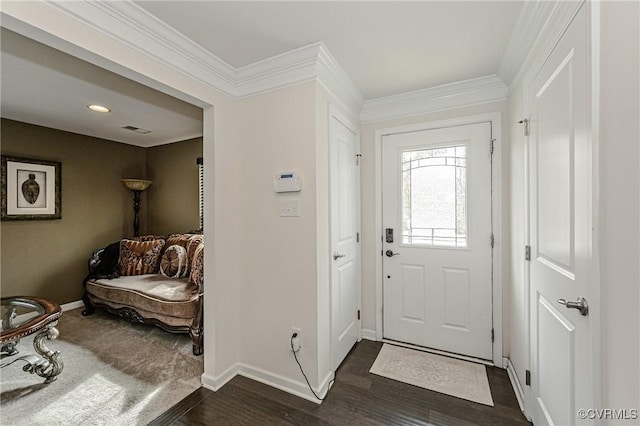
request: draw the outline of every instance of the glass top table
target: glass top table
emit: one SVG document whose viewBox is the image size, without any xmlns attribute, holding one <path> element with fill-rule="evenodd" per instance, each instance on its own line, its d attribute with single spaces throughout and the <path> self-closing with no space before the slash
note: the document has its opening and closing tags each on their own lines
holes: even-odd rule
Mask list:
<svg viewBox="0 0 640 426">
<path fill-rule="evenodd" d="M 44 340 L 52 340 L 58 337 L 59 332 L 55 327 L 61 314 L 61 309 L 59 305 L 48 300 L 34 297 L 24 296 L 20 297 L 9 297 L 1 298 L 0 311 L 1 318 L 0 341 L 2 358 L 16 355 L 20 352 L 16 347 L 21 339 L 32 334 L 36 334 L 33 341 L 34 350 L 40 355 L 24 355 L 11 362 L 20 360 L 26 363 L 22 370 L 45 377 L 45 384 L 55 381 L 64 368 L 59 351 L 52 351 L 45 346 Z"/>
</svg>

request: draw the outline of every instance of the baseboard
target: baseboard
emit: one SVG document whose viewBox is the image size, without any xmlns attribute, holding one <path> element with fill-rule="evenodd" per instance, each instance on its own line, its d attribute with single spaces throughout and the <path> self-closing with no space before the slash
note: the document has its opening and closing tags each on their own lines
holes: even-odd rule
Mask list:
<svg viewBox="0 0 640 426">
<path fill-rule="evenodd" d="M 330 371 L 320 385 L 318 395 L 323 397 L 324 398 L 328 392 L 332 385 L 335 377 L 335 373 L 332 371 Z"/>
<path fill-rule="evenodd" d="M 507 363 L 507 372 L 519 405 L 522 412 L 525 413 L 524 400 L 524 392 L 522 387 L 519 381 L 513 365 L 510 359 L 507 358 L 508 362 Z"/>
<path fill-rule="evenodd" d="M 508 365 L 509 359 L 508 357 L 502 357 L 502 363 L 501 368 L 503 369 L 507 369 Z"/>
<path fill-rule="evenodd" d="M 295 381 L 280 375 L 274 374 L 258 368 L 247 365 L 241 365 L 238 374 L 243 376 L 289 393 L 318 404 L 322 402 L 315 397 L 305 382 L 301 382 Z M 323 381 L 321 389 L 313 389 L 317 394 L 323 398 L 326 393 L 326 389 L 330 380 L 329 377 Z"/>
<path fill-rule="evenodd" d="M 366 329 L 362 329 L 362 338 L 365 339 L 375 341 L 377 341 L 377 334 L 375 330 Z"/>
<path fill-rule="evenodd" d="M 62 312 L 64 312 L 75 309 L 82 308 L 84 307 L 84 303 L 80 300 L 72 302 L 61 305 Z"/>
<path fill-rule="evenodd" d="M 282 376 L 268 372 L 259 368 L 244 364 L 238 363 L 232 366 L 220 375 L 216 377 L 204 373 L 201 377 L 202 386 L 215 392 L 220 389 L 236 375 L 240 375 L 305 399 L 319 404 L 323 401 L 318 400 L 309 389 L 306 382 L 298 382 Z M 313 389 L 317 394 L 322 397 L 328 392 L 329 386 L 334 376 L 334 372 L 330 372 L 322 382 L 318 389 Z"/>
<path fill-rule="evenodd" d="M 234 377 L 239 373 L 240 368 L 240 364 L 234 364 L 225 371 L 220 375 L 216 377 L 203 373 L 201 377 L 201 382 L 204 387 L 215 392 L 221 388 Z"/>
</svg>

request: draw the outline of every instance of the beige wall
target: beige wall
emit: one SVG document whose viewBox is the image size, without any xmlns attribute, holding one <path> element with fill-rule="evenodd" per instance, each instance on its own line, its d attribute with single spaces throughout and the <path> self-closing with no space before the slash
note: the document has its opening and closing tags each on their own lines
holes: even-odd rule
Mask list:
<svg viewBox="0 0 640 426">
<path fill-rule="evenodd" d="M 143 148 L 3 119 L 1 128 L 2 154 L 62 162 L 62 219 L 37 221 L 1 221 L 1 288 L 2 296 L 17 295 L 30 295 L 48 298 L 61 304 L 79 300 L 82 294 L 82 279 L 87 273 L 87 260 L 93 250 L 132 233 L 133 214 L 131 193 L 119 182 L 122 177 L 143 177 L 145 170 L 145 153 Z"/>
<path fill-rule="evenodd" d="M 143 195 L 147 200 L 146 218 L 148 233 L 162 235 L 185 232 L 199 228 L 198 187 L 198 167 L 195 160 L 203 155 L 202 138 L 188 140 L 146 149 L 147 178 L 154 182 Z"/>
<path fill-rule="evenodd" d="M 298 356 L 314 386 L 317 379 L 317 330 L 316 259 L 316 156 L 315 111 L 316 87 L 314 81 L 246 99 L 239 104 L 243 123 L 251 123 L 240 128 L 242 152 L 240 160 L 233 163 L 241 170 L 240 182 L 228 182 L 229 186 L 237 184 L 243 201 L 242 213 L 234 219 L 243 224 L 241 233 L 235 237 L 243 248 L 243 271 L 240 288 L 242 337 L 240 348 L 242 362 L 254 368 L 280 376 L 306 387 L 287 343 L 293 327 L 300 328 L 303 347 Z M 278 172 L 296 170 L 302 177 L 302 191 L 294 193 L 274 193 L 273 176 Z M 280 200 L 298 199 L 300 203 L 300 217 L 279 217 Z"/>
<path fill-rule="evenodd" d="M 142 195 L 140 218 L 141 233 L 166 234 L 197 229 L 199 224 L 198 197 L 198 170 L 195 159 L 202 156 L 202 138 L 147 149 L 4 119 L 2 123 L 2 155 L 62 161 L 62 219 L 41 221 L 3 221 L 1 226 L 2 238 L 2 295 L 29 295 L 49 298 L 61 304 L 79 300 L 82 294 L 82 279 L 87 273 L 87 260 L 93 250 L 119 239 L 133 234 L 133 196 L 119 180 L 126 177 L 147 177 L 155 182 Z M 44 258 L 48 261 L 40 265 L 33 258 Z"/>
</svg>

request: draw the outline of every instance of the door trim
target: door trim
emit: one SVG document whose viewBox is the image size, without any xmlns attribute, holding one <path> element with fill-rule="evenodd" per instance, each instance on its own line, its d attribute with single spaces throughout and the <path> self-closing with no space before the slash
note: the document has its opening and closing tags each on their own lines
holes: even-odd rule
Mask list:
<svg viewBox="0 0 640 426">
<path fill-rule="evenodd" d="M 328 106 L 328 149 L 327 154 L 330 166 L 332 159 L 331 155 L 332 151 L 331 146 L 333 142 L 334 133 L 333 128 L 333 120 L 338 121 L 350 131 L 354 133 L 356 138 L 356 151 L 360 154 L 361 146 L 361 140 L 359 127 L 336 107 L 330 103 Z M 355 269 L 356 273 L 357 301 L 357 309 L 362 312 L 362 240 L 356 244 L 356 253 L 355 258 L 357 265 Z M 359 170 L 356 174 L 357 202 L 356 209 L 356 228 L 362 237 L 361 222 L 361 174 Z M 328 260 L 332 253 L 334 241 L 333 240 L 332 206 L 333 196 L 331 189 L 331 177 L 329 174 L 329 229 L 330 233 L 329 240 L 329 249 L 326 255 Z M 335 375 L 334 364 L 334 347 L 333 324 L 333 305 L 330 301 L 330 310 L 329 314 L 330 324 L 330 369 Z M 332 301 L 333 277 L 333 263 L 330 262 L 329 279 L 329 300 Z M 358 319 L 358 341 L 362 340 L 362 320 Z"/>
<path fill-rule="evenodd" d="M 374 235 L 376 247 L 376 260 L 375 264 L 376 278 L 376 340 L 383 341 L 383 304 L 382 295 L 383 281 L 382 257 L 378 255 L 383 250 L 381 238 L 383 226 L 382 225 L 382 142 L 383 136 L 395 134 L 474 124 L 485 122 L 491 122 L 491 130 L 494 141 L 494 149 L 492 165 L 492 225 L 495 242 L 492 267 L 493 273 L 492 287 L 493 295 L 493 309 L 492 316 L 495 339 L 493 343 L 492 358 L 493 364 L 501 368 L 505 368 L 502 352 L 503 342 L 502 311 L 503 311 L 502 300 L 503 271 L 502 266 L 503 249 L 502 224 L 502 128 L 500 111 L 446 120 L 425 122 L 411 125 L 380 129 L 375 131 L 375 228 L 378 235 Z"/>
</svg>

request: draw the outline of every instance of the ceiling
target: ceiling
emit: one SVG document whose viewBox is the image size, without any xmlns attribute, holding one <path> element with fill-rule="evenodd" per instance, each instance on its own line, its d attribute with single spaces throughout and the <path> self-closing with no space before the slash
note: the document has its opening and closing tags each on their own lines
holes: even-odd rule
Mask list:
<svg viewBox="0 0 640 426">
<path fill-rule="evenodd" d="M 64 53 L 2 28 L 0 35 L 1 51 L 1 115 L 5 118 L 144 147 L 159 145 L 202 136 L 202 109 L 189 104 Z M 86 107 L 91 104 L 99 104 L 109 107 L 112 111 L 106 114 L 92 112 Z M 131 126 L 152 131 L 147 134 L 141 134 L 122 127 Z"/>
<path fill-rule="evenodd" d="M 236 69 L 318 41 L 323 42 L 367 100 L 496 74 L 524 1 L 471 1 L 373 2 L 307 1 L 289 2 L 267 1 L 250 2 L 186 1 L 134 1 L 136 5 L 189 38 Z M 151 146 L 202 136 L 202 113 L 201 109 L 26 38 L 3 28 L 1 36 L 2 57 L 1 96 L 2 117 L 141 146 Z M 85 106 L 92 103 L 104 104 L 113 110 L 107 114 L 92 113 Z M 149 134 L 143 135 L 121 128 L 128 125 L 151 130 Z"/>
<path fill-rule="evenodd" d="M 238 68 L 321 40 L 367 99 L 375 98 L 495 74 L 523 3 L 518 1 L 488 2 L 484 1 L 352 2 L 328 1 L 268 2 L 166 1 L 136 1 L 143 8 L 234 67 Z"/>
</svg>

